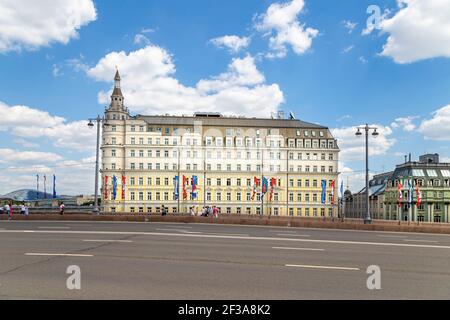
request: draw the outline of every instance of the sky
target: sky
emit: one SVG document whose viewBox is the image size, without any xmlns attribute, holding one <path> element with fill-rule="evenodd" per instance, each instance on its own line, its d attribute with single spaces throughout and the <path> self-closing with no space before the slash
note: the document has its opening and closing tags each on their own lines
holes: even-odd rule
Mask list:
<svg viewBox="0 0 450 320">
<path fill-rule="evenodd" d="M 102 113 L 108 104 L 116 66 L 120 69 L 125 102 L 132 114 L 192 114 L 196 111 L 214 111 L 229 115 L 269 117 L 276 111 L 293 112 L 298 119 L 330 127 L 339 144 L 341 177 L 353 192 L 364 186 L 364 140 L 354 136 L 356 127 L 367 123 L 379 128 L 380 136 L 370 140 L 370 173 L 374 174 L 392 170 L 404 160 L 404 154 L 412 153 L 413 160 L 423 153 L 439 153 L 443 161 L 450 161 L 450 0 L 296 0 L 284 1 L 250 0 L 243 1 L 179 0 L 155 1 L 131 0 L 0 0 L 0 182 L 0 194 L 23 188 L 36 188 L 36 175 L 57 175 L 57 193 L 62 194 L 92 194 L 94 189 L 95 131 L 87 127 L 87 120 Z"/>
</svg>

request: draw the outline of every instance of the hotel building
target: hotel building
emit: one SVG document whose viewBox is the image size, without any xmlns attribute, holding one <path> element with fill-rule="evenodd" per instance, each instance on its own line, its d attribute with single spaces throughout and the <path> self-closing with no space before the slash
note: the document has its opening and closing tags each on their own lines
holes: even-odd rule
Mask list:
<svg viewBox="0 0 450 320">
<path fill-rule="evenodd" d="M 281 117 L 263 119 L 259 118 L 227 117 L 217 113 L 197 113 L 192 116 L 157 116 L 131 115 L 125 105 L 120 86 L 120 76 L 117 71 L 110 106 L 106 108 L 102 137 L 102 187 L 101 191 L 103 210 L 109 212 L 160 213 L 163 205 L 172 213 L 187 213 L 192 206 L 200 211 L 205 206 L 217 206 L 221 213 L 240 214 L 255 214 L 310 217 L 337 216 L 337 189 L 339 148 L 336 141 L 327 127 L 298 120 L 291 116 L 289 120 Z"/>
</svg>

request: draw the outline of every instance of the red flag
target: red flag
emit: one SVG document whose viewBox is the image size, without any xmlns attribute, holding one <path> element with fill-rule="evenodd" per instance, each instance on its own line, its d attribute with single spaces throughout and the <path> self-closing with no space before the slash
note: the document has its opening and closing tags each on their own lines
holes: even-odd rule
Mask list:
<svg viewBox="0 0 450 320">
<path fill-rule="evenodd" d="M 186 200 L 187 198 L 187 193 L 186 189 L 187 177 L 183 175 L 183 179 L 182 183 L 183 182 L 182 186 L 183 190 L 183 199 Z"/>
<path fill-rule="evenodd" d="M 331 204 L 334 205 L 335 201 L 335 180 L 331 181 L 331 196 L 332 194 Z"/>
<path fill-rule="evenodd" d="M 104 199 L 107 200 L 108 200 L 108 176 L 105 176 L 104 194 Z"/>
<path fill-rule="evenodd" d="M 417 184 L 416 187 L 417 204 L 417 208 L 418 207 L 420 206 L 422 202 L 422 198 L 421 193 L 419 188 L 419 184 Z"/>
<path fill-rule="evenodd" d="M 260 180 L 256 177 L 254 177 L 254 184 L 251 200 L 253 201 L 257 192 L 257 187 L 259 186 Z"/>
<path fill-rule="evenodd" d="M 126 180 L 125 176 L 122 175 L 122 200 L 125 200 L 125 194 Z"/>
<path fill-rule="evenodd" d="M 272 201 L 273 196 L 274 188 L 276 185 L 276 183 L 277 179 L 275 178 L 271 178 L 270 187 L 271 185 L 271 190 L 269 196 L 269 201 Z"/>
</svg>

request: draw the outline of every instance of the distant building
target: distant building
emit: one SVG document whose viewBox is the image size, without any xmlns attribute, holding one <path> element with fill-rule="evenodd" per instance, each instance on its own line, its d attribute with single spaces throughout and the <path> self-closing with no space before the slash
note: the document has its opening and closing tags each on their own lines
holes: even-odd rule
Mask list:
<svg viewBox="0 0 450 320">
<path fill-rule="evenodd" d="M 174 213 L 189 212 L 189 207 L 217 206 L 219 212 L 234 214 L 257 214 L 306 217 L 337 216 L 338 144 L 328 127 L 291 118 L 286 120 L 282 113 L 276 118 L 263 118 L 227 117 L 218 113 L 198 112 L 191 116 L 157 116 L 131 115 L 125 105 L 121 89 L 120 76 L 117 71 L 110 105 L 105 111 L 105 124 L 102 140 L 102 185 L 101 190 L 103 209 L 108 212 L 160 213 L 163 206 Z M 325 203 L 321 203 L 322 182 L 326 185 Z M 262 181 L 266 181 L 265 194 L 261 197 Z"/>
<path fill-rule="evenodd" d="M 371 219 L 385 219 L 385 194 L 386 186 L 393 172 L 389 172 L 375 175 L 369 183 L 369 193 L 370 213 Z M 366 210 L 366 189 L 365 187 L 361 190 L 353 195 L 348 189 L 344 195 L 344 208 L 343 208 L 346 218 L 364 218 Z"/>
<path fill-rule="evenodd" d="M 396 166 L 394 171 L 377 175 L 371 180 L 369 190 L 370 211 L 372 219 L 400 220 L 405 221 L 450 222 L 450 163 L 439 163 L 439 154 L 427 154 L 419 157 L 419 161 L 415 162 L 411 160 Z M 347 193 L 344 197 L 344 209 L 345 217 L 352 218 L 363 218 L 365 213 L 365 187 L 355 194 Z"/>
<path fill-rule="evenodd" d="M 418 162 L 409 161 L 403 164 L 397 166 L 392 176 L 388 182 L 385 199 L 386 211 L 386 218 L 392 220 L 416 221 L 439 222 L 449 222 L 450 190 L 450 163 L 439 163 L 439 155 L 435 154 L 431 155 L 427 154 L 420 157 Z M 418 187 L 422 200 L 419 206 L 417 189 Z M 410 199 L 409 183 L 413 186 Z M 400 194 L 399 189 L 401 192 L 401 199 Z"/>
</svg>

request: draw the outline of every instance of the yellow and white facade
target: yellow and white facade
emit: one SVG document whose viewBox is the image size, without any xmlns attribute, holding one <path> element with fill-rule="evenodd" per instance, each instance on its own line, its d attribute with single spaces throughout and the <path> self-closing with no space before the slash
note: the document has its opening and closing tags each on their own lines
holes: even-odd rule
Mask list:
<svg viewBox="0 0 450 320">
<path fill-rule="evenodd" d="M 219 114 L 207 113 L 198 113 L 193 116 L 131 116 L 124 106 L 120 85 L 120 77 L 117 72 L 111 104 L 106 110 L 102 138 L 102 208 L 108 212 L 159 213 L 163 205 L 172 213 L 187 213 L 192 206 L 200 212 L 203 206 L 217 206 L 221 213 L 240 214 L 255 214 L 310 217 L 337 216 L 337 188 L 339 147 L 328 128 L 294 119 L 265 119 L 234 117 L 225 117 Z M 261 182 L 264 176 L 269 182 L 267 193 L 261 198 Z M 196 197 L 192 197 L 192 177 L 197 176 Z M 325 203 L 322 202 L 322 180 L 326 181 Z M 256 177 L 260 183 L 252 200 Z M 179 177 L 179 190 L 175 188 L 174 177 Z M 187 184 L 183 188 L 183 176 L 187 178 Z M 332 189 L 333 180 L 336 188 Z M 275 186 L 270 185 L 273 179 Z"/>
</svg>

